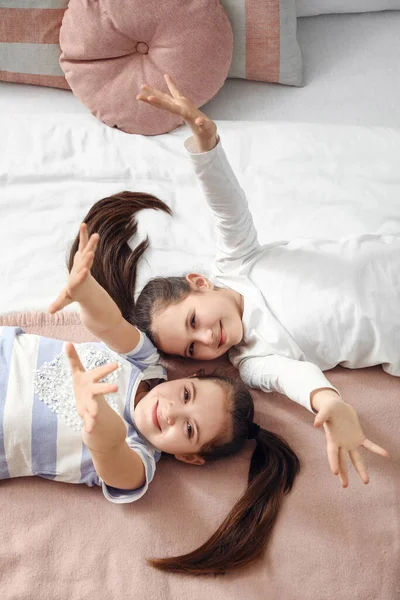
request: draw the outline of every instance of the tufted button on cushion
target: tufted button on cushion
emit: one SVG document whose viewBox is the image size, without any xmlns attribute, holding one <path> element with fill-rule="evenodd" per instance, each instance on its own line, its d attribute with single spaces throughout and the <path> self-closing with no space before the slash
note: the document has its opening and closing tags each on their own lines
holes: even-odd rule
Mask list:
<svg viewBox="0 0 400 600">
<path fill-rule="evenodd" d="M 135 50 L 141 54 L 147 54 L 149 50 L 149 49 L 148 45 L 144 42 L 137 42 Z"/>
<path fill-rule="evenodd" d="M 143 82 L 168 92 L 163 76 L 167 72 L 176 81 L 182 93 L 190 98 L 197 106 L 201 106 L 213 97 L 224 83 L 231 63 L 233 47 L 232 29 L 225 11 L 217 0 L 70 0 L 63 21 L 60 34 L 61 55 L 60 63 L 71 89 L 96 117 L 108 125 L 130 133 L 153 135 L 170 131 L 183 122 L 179 117 L 156 109 L 135 99 Z"/>
</svg>

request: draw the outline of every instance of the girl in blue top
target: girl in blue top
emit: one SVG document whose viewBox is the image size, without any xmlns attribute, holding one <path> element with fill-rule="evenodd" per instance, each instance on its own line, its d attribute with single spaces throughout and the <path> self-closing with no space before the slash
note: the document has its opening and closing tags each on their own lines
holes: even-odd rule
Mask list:
<svg viewBox="0 0 400 600">
<path fill-rule="evenodd" d="M 249 487 L 214 535 L 198 549 L 186 555 L 149 561 L 162 570 L 197 574 L 220 573 L 249 562 L 261 553 L 268 539 L 284 496 L 291 489 L 299 468 L 298 458 L 283 439 L 260 428 L 253 422 L 254 408 L 250 394 L 241 384 L 225 378 L 197 376 L 165 382 L 165 373 L 153 344 L 134 326 L 127 321 L 108 294 L 92 276 L 91 270 L 99 238 L 96 233 L 89 238 L 86 226 L 82 224 L 77 248 L 67 284 L 50 308 L 51 314 L 76 301 L 80 306 L 82 322 L 102 343 L 73 344 L 24 333 L 20 328 L 4 327 L 0 333 L 0 478 L 38 475 L 56 481 L 101 486 L 104 496 L 113 503 L 130 502 L 142 497 L 154 475 L 161 452 L 173 454 L 179 460 L 195 465 L 202 465 L 210 460 L 237 452 L 247 439 L 256 439 L 256 446 L 249 470 Z"/>
</svg>

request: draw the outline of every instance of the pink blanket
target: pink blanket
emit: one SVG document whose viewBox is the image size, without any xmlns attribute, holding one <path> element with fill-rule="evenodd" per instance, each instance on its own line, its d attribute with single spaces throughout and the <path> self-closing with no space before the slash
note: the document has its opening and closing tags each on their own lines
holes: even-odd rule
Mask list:
<svg viewBox="0 0 400 600">
<path fill-rule="evenodd" d="M 372 482 L 364 487 L 353 469 L 350 473 L 350 487 L 344 491 L 329 471 L 323 433 L 312 428 L 312 415 L 279 394 L 255 393 L 258 423 L 286 437 L 302 460 L 302 472 L 285 504 L 275 529 L 273 539 L 265 556 L 250 567 L 219 577 L 197 578 L 163 574 L 146 566 L 145 557 L 182 553 L 200 545 L 216 528 L 245 487 L 252 441 L 240 455 L 205 467 L 190 467 L 167 457 L 161 460 L 154 481 L 143 499 L 131 505 L 113 505 L 103 498 L 100 490 L 30 478 L 1 482 L 0 561 L 0 599 L 5 600 L 108 600 L 119 598 L 134 598 L 140 600 L 201 600 L 215 598 L 222 600 L 394 600 L 400 597 L 400 475 L 399 464 L 400 382 L 377 367 L 352 372 L 337 367 L 328 377 L 341 389 L 343 396 L 357 408 L 367 436 L 388 449 L 392 457 L 388 460 L 363 452 Z M 16 315 L 0 318 L 0 325 L 20 325 L 27 331 L 74 341 L 91 339 L 76 315 L 67 313 L 50 318 L 45 315 Z M 195 371 L 195 366 L 175 363 L 170 366 L 172 376 Z"/>
</svg>

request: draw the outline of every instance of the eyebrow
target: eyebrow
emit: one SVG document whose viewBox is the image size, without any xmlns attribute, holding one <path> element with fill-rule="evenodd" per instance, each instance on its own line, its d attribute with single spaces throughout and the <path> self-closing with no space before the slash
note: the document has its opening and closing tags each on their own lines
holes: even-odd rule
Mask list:
<svg viewBox="0 0 400 600">
<path fill-rule="evenodd" d="M 190 311 L 189 311 L 185 320 L 185 327 L 187 331 L 189 328 Z M 186 346 L 183 352 L 183 356 L 186 358 L 190 358 L 188 351 L 190 345 L 189 343 L 189 346 Z"/>
<path fill-rule="evenodd" d="M 196 398 L 197 390 L 195 384 L 194 386 L 194 382 L 190 382 L 192 383 L 192 402 L 194 402 Z M 198 443 L 200 438 L 200 429 L 196 421 L 194 420 L 195 425 L 197 434 L 197 438 L 196 442 Z"/>
</svg>

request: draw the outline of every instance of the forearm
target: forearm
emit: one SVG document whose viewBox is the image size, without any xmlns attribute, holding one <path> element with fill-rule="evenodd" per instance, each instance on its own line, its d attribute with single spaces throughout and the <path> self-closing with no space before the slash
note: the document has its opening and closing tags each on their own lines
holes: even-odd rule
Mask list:
<svg viewBox="0 0 400 600">
<path fill-rule="evenodd" d="M 99 283 L 90 275 L 81 287 L 76 298 L 80 305 L 81 319 L 87 329 L 93 333 L 97 337 L 102 338 L 102 333 L 108 330 L 117 328 L 124 320 L 120 310 L 114 301 Z"/>
<path fill-rule="evenodd" d="M 292 400 L 300 404 L 312 412 L 317 408 L 311 404 L 311 397 L 317 390 L 328 389 L 337 395 L 335 389 L 318 367 L 312 363 L 291 359 L 278 355 L 270 355 L 263 358 L 257 358 L 245 360 L 240 364 L 240 373 L 242 378 L 248 386 L 268 391 L 276 391 L 286 396 Z"/>
<path fill-rule="evenodd" d="M 222 256 L 229 259 L 239 258 L 243 260 L 259 250 L 259 246 L 257 233 L 245 194 L 240 185 L 233 171 L 220 142 L 210 151 L 206 153 L 196 153 L 196 140 L 191 138 L 184 143 L 191 162 L 203 191 L 205 197 L 215 219 L 219 232 L 218 249 L 217 254 L 219 259 Z"/>
<path fill-rule="evenodd" d="M 124 489 L 137 489 L 145 484 L 145 471 L 143 463 L 138 454 L 129 447 L 126 441 L 126 427 L 123 421 L 118 415 L 106 402 L 103 396 L 96 396 L 99 410 L 92 433 L 82 431 L 82 440 L 89 450 L 96 472 L 107 485 Z"/>
</svg>

